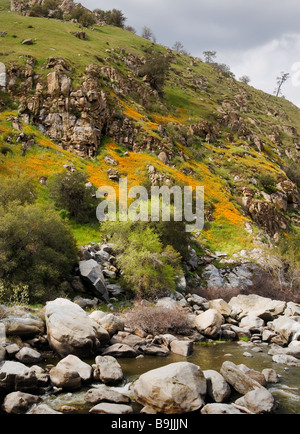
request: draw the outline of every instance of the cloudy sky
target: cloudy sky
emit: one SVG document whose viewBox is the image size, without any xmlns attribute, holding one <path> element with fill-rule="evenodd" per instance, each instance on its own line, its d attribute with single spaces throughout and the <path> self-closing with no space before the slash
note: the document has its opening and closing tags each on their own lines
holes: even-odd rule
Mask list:
<svg viewBox="0 0 300 434">
<path fill-rule="evenodd" d="M 126 24 L 134 27 L 140 35 L 144 26 L 149 26 L 157 38 L 157 42 L 167 46 L 172 47 L 176 41 L 180 41 L 191 54 L 196 57 L 202 57 L 203 51 L 210 50 L 217 51 L 217 62 L 228 64 L 237 78 L 247 74 L 251 79 L 251 85 L 272 94 L 276 86 L 276 78 L 282 72 L 290 73 L 290 78 L 283 87 L 284 96 L 300 108 L 300 0 L 144 0 L 81 0 L 82 4 L 92 10 L 96 8 L 107 10 L 114 8 L 122 10 L 127 19 Z"/>
</svg>

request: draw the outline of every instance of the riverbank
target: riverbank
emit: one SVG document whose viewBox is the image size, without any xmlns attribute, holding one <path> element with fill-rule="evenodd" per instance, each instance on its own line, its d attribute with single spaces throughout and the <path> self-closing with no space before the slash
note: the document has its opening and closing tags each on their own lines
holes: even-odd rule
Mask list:
<svg viewBox="0 0 300 434">
<path fill-rule="evenodd" d="M 9 413 L 50 413 L 54 411 L 115 414 L 144 412 L 148 413 L 181 414 L 194 412 L 203 413 L 291 413 L 299 411 L 299 386 L 296 375 L 300 366 L 300 309 L 297 304 L 268 299 L 254 295 L 233 297 L 228 304 L 222 299 L 208 301 L 194 294 L 183 295 L 178 293 L 172 298 L 159 299 L 155 306 L 145 302 L 123 314 L 102 312 L 96 309 L 88 313 L 76 303 L 65 299 L 59 299 L 48 303 L 43 310 L 33 313 L 24 308 L 11 309 L 1 306 L 0 328 L 1 334 L 0 361 L 0 387 L 2 411 Z M 154 322 L 157 312 L 171 320 L 157 325 L 158 334 L 149 335 L 149 318 L 143 323 L 134 324 L 134 319 L 140 319 L 136 314 L 146 307 Z M 185 320 L 184 324 L 187 334 L 171 333 L 169 329 L 159 330 L 162 325 L 169 326 L 176 314 Z M 283 394 L 290 398 L 291 405 L 277 395 Z M 58 405 L 64 401 L 67 395 L 67 404 Z"/>
</svg>

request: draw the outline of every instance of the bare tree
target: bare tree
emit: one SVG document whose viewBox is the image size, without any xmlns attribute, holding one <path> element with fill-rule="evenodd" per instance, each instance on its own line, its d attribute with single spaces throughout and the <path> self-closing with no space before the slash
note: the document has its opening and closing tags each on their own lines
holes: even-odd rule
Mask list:
<svg viewBox="0 0 300 434">
<path fill-rule="evenodd" d="M 210 63 L 212 63 L 215 58 L 217 53 L 215 52 L 217 51 L 204 51 L 203 53 L 205 60 L 205 62 Z"/>
<path fill-rule="evenodd" d="M 274 92 L 277 98 L 281 93 L 281 90 L 282 86 L 288 79 L 290 75 L 291 74 L 287 73 L 281 72 L 281 75 L 277 77 L 277 87 Z"/>
<path fill-rule="evenodd" d="M 143 28 L 142 34 L 141 36 L 146 39 L 151 40 L 154 42 L 156 42 L 156 38 L 152 31 L 149 27 L 145 26 Z"/>
<path fill-rule="evenodd" d="M 248 85 L 249 84 L 251 80 L 249 76 L 245 75 L 243 75 L 243 76 L 239 78 L 239 82 L 240 81 L 243 83 Z"/>
</svg>

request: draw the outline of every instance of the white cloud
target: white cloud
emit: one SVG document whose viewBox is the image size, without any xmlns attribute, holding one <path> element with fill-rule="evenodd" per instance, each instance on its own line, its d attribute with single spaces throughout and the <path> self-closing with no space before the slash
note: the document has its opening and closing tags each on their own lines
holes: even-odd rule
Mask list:
<svg viewBox="0 0 300 434">
<path fill-rule="evenodd" d="M 113 0 L 81 0 L 82 4 L 91 9 L 100 8 L 106 10 L 114 8 L 121 9 L 131 25 L 141 34 L 142 28 L 146 25 L 152 29 L 159 43 L 172 47 L 175 41 L 181 41 L 185 47 L 192 55 L 200 57 L 205 50 L 216 50 L 218 54 L 218 61 L 229 65 L 238 78 L 246 74 L 250 76 L 252 85 L 267 92 L 272 93 L 276 86 L 276 78 L 282 71 L 296 74 L 292 70 L 292 65 L 296 62 L 300 62 L 300 32 L 299 27 L 300 5 L 299 0 L 236 0 L 189 0 L 185 2 L 181 0 Z M 300 87 L 293 86 L 293 81 L 289 80 L 285 85 L 283 91 L 286 97 L 300 107 Z"/>
</svg>

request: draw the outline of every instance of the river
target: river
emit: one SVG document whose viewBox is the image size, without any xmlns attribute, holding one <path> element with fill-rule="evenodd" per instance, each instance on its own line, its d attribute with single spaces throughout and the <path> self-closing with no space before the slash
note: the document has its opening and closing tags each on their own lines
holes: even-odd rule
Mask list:
<svg viewBox="0 0 300 434">
<path fill-rule="evenodd" d="M 224 361 L 229 360 L 237 364 L 244 364 L 250 368 L 261 372 L 264 369 L 273 368 L 280 377 L 280 382 L 269 387 L 278 404 L 277 414 L 300 414 L 300 373 L 299 368 L 287 367 L 284 365 L 274 363 L 271 356 L 267 354 L 271 347 L 261 345 L 262 352 L 258 353 L 250 351 L 254 348 L 239 345 L 235 342 L 223 342 L 215 344 L 194 344 L 194 354 L 187 359 L 183 357 L 172 354 L 166 358 L 145 356 L 147 357 L 132 359 L 118 359 L 125 376 L 124 385 L 116 390 L 124 391 L 128 388 L 128 384 L 135 380 L 142 374 L 150 370 L 158 368 L 174 362 L 188 361 L 200 366 L 202 370 L 206 370 L 211 369 L 219 371 Z M 91 406 L 87 405 L 84 400 L 84 396 L 90 386 L 76 393 L 64 393 L 57 396 L 45 396 L 43 401 L 53 408 L 57 410 L 63 405 L 73 406 L 78 409 L 78 413 L 87 413 Z M 140 406 L 134 403 L 133 407 L 135 412 L 139 412 Z M 254 356 L 249 358 L 243 355 L 246 350 Z M 89 361 L 90 365 L 95 361 Z M 238 397 L 233 395 L 234 399 Z"/>
</svg>

